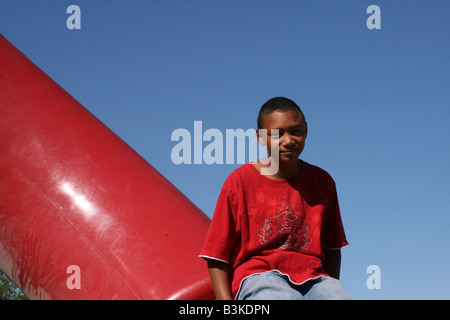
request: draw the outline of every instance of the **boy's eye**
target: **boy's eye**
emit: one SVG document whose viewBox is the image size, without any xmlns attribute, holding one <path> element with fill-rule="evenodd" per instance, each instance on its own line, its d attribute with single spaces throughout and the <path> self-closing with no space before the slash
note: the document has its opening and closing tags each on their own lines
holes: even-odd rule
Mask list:
<svg viewBox="0 0 450 320">
<path fill-rule="evenodd" d="M 290 133 L 293 135 L 298 136 L 302 136 L 304 135 L 304 131 L 302 130 L 295 130 Z"/>
<path fill-rule="evenodd" d="M 271 129 L 269 135 L 270 133 L 271 138 L 276 139 L 277 139 L 282 135 L 278 129 Z"/>
</svg>

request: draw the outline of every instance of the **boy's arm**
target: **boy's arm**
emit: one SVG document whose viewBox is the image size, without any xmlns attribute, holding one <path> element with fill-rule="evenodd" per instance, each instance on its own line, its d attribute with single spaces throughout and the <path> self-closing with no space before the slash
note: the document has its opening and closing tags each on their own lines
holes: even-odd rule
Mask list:
<svg viewBox="0 0 450 320">
<path fill-rule="evenodd" d="M 207 260 L 209 274 L 210 274 L 211 281 L 214 291 L 217 300 L 233 300 L 233 297 L 231 291 L 229 278 L 228 271 L 228 264 L 224 262 L 211 259 Z"/>
<path fill-rule="evenodd" d="M 336 279 L 339 279 L 340 274 L 341 258 L 341 251 L 342 250 L 338 249 L 333 250 L 323 249 L 324 255 L 325 253 L 325 258 L 323 261 L 322 266 L 325 270 L 327 274 Z"/>
</svg>

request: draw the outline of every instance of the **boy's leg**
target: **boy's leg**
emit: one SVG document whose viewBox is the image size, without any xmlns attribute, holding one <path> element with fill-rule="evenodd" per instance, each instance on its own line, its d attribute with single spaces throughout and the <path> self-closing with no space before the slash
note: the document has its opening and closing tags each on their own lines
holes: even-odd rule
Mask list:
<svg viewBox="0 0 450 320">
<path fill-rule="evenodd" d="M 312 300 L 352 300 L 349 294 L 342 283 L 338 280 L 334 278 L 325 276 L 321 276 L 321 277 L 311 280 L 304 284 L 302 289 L 307 292 L 304 293 L 305 299 Z"/>
<path fill-rule="evenodd" d="M 237 299 L 240 300 L 303 300 L 304 298 L 302 294 L 294 288 L 291 285 L 287 278 L 278 272 L 269 271 L 259 274 L 255 274 L 245 279 L 241 286 Z"/>
</svg>

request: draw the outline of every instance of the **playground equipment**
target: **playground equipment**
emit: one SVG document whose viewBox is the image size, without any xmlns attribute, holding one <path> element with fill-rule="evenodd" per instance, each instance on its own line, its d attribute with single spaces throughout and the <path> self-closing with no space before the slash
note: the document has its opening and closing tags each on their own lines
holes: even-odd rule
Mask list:
<svg viewBox="0 0 450 320">
<path fill-rule="evenodd" d="M 209 218 L 139 155 L 36 66 L 0 34 L 0 269 L 21 288 L 24 293 L 32 299 L 210 299 L 214 297 L 205 263 L 197 257 L 209 225 Z"/>
</svg>

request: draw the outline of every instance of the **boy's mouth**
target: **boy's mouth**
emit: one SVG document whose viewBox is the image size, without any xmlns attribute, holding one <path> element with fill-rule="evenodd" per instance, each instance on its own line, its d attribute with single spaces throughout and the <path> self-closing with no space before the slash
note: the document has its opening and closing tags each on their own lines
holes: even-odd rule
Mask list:
<svg viewBox="0 0 450 320">
<path fill-rule="evenodd" d="M 284 151 L 280 151 L 279 154 L 282 155 L 287 156 L 291 156 L 295 154 L 296 150 L 282 150 Z"/>
</svg>

